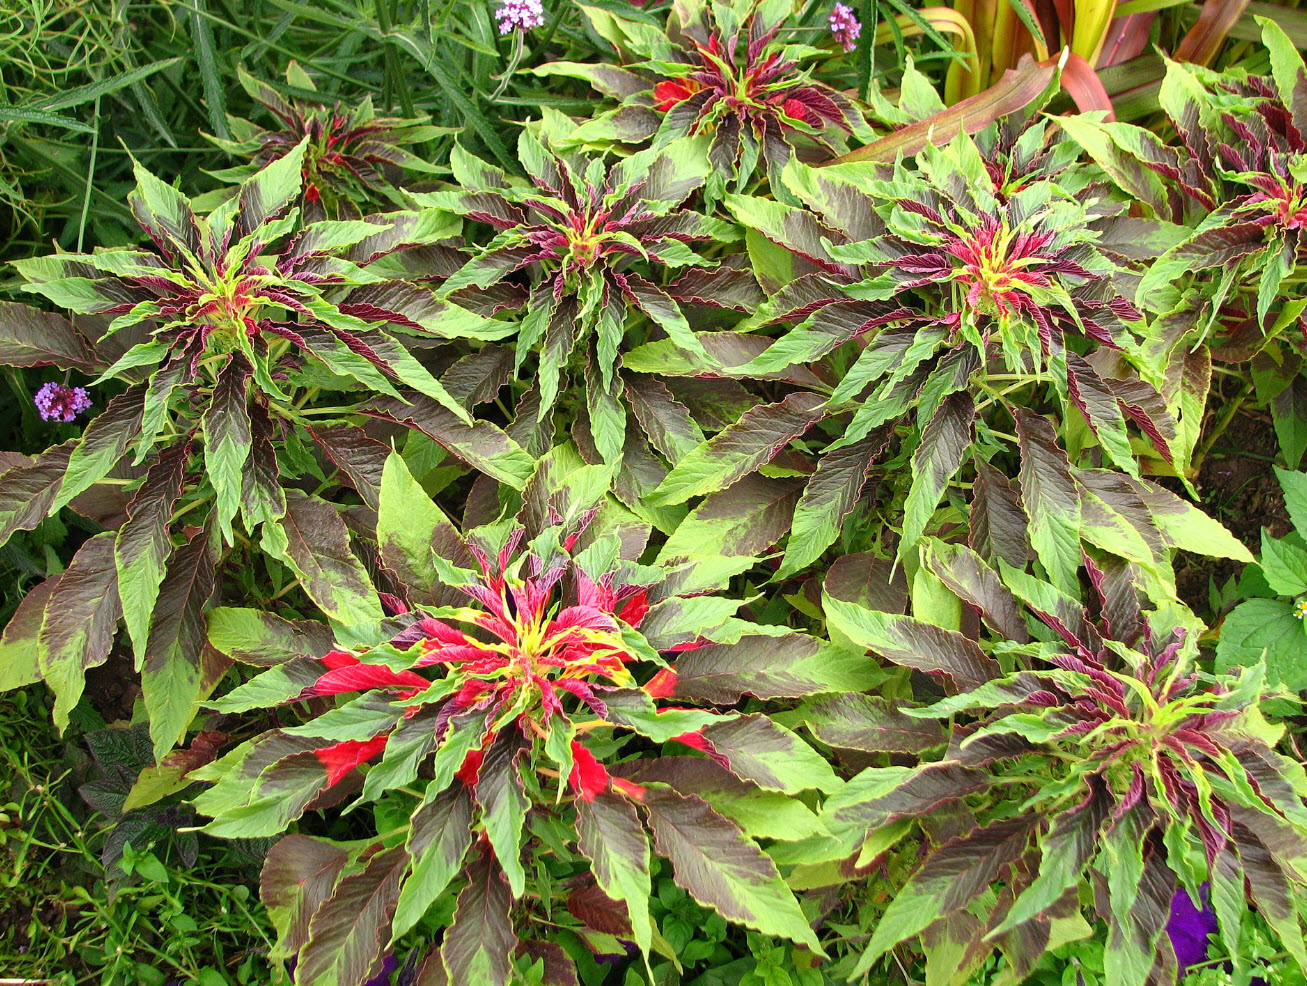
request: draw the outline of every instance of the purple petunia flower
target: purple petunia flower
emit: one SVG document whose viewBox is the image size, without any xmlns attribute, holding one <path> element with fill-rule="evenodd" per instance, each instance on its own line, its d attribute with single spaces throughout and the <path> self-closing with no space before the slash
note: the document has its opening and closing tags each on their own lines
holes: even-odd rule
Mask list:
<svg viewBox="0 0 1307 986">
<path fill-rule="evenodd" d="M 542 26 L 544 22 L 544 10 L 541 0 L 506 0 L 494 14 L 498 21 L 501 35 L 506 35 L 515 29 L 524 32 L 533 28 Z"/>
<path fill-rule="evenodd" d="M 1207 959 L 1208 937 L 1216 932 L 1218 927 L 1216 914 L 1210 902 L 1209 885 L 1205 882 L 1200 889 L 1202 909 L 1196 908 L 1184 887 L 1177 888 L 1171 902 L 1170 915 L 1166 928 L 1176 956 L 1180 974 L 1183 975 L 1190 966 L 1203 962 Z"/>
<path fill-rule="evenodd" d="M 850 6 L 842 2 L 836 2 L 828 18 L 829 28 L 836 41 L 841 44 L 845 52 L 852 52 L 856 47 L 861 30 L 861 25 Z"/>
<path fill-rule="evenodd" d="M 88 391 L 84 388 L 55 383 L 45 383 L 34 396 L 34 403 L 43 420 L 71 422 L 81 413 L 90 408 L 92 404 Z"/>
<path fill-rule="evenodd" d="M 384 958 L 381 969 L 378 974 L 367 982 L 364 986 L 388 986 L 391 980 L 393 974 L 399 967 L 399 961 L 393 953 Z"/>
</svg>

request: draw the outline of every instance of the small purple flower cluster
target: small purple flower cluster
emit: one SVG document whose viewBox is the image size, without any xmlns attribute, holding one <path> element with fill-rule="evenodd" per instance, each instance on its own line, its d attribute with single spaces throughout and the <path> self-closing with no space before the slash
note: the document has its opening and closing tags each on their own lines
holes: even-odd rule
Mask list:
<svg viewBox="0 0 1307 986">
<path fill-rule="evenodd" d="M 524 32 L 533 28 L 542 26 L 544 22 L 544 10 L 541 0 L 506 0 L 495 13 L 501 35 L 506 35 L 515 29 Z"/>
<path fill-rule="evenodd" d="M 835 39 L 843 48 L 845 52 L 852 52 L 856 48 L 861 29 L 861 25 L 850 6 L 842 2 L 836 2 L 828 18 L 828 22 L 831 33 Z"/>
<path fill-rule="evenodd" d="M 92 404 L 88 391 L 84 388 L 55 383 L 45 383 L 34 396 L 34 403 L 42 418 L 47 421 L 54 420 L 65 422 L 71 422 L 81 413 L 90 408 Z"/>
</svg>

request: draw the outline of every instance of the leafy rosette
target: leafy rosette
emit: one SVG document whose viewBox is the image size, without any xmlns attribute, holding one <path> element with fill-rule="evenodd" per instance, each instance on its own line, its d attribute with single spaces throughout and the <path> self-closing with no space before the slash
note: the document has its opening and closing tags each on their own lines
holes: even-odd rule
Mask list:
<svg viewBox="0 0 1307 986">
<path fill-rule="evenodd" d="M 232 139 L 209 136 L 217 145 L 237 157 L 249 159 L 250 164 L 213 173 L 225 181 L 239 182 L 306 142 L 302 163 L 303 181 L 301 205 L 307 218 L 359 218 L 371 207 L 395 198 L 407 172 L 432 173 L 438 169 L 407 148 L 453 133 L 452 129 L 431 126 L 428 118 L 403 119 L 377 116 L 369 95 L 351 109 L 337 101 L 329 105 L 281 95 L 273 86 L 254 78 L 238 67 L 238 78 L 243 89 L 280 124 L 276 129 L 264 128 L 240 117 L 226 116 Z M 317 91 L 312 79 L 294 61 L 287 68 L 287 83 L 299 90 Z"/>
<path fill-rule="evenodd" d="M 555 405 L 565 371 L 585 380 L 587 410 L 596 444 L 607 462 L 619 460 L 627 422 L 621 399 L 620 357 L 628 331 L 661 332 L 707 369 L 716 364 L 688 323 L 684 302 L 744 312 L 762 296 L 749 272 L 720 265 L 696 252 L 696 245 L 729 242 L 740 238 L 736 227 L 683 206 L 705 180 L 708 168 L 703 140 L 685 140 L 665 149 L 639 152 L 609 167 L 602 159 L 559 151 L 549 137 L 570 130 L 570 122 L 552 112 L 541 123 L 542 140 L 528 130 L 521 135 L 517 149 L 530 178 L 525 183 L 456 148 L 451 162 L 461 190 L 416 194 L 415 200 L 493 227 L 495 236 L 443 284 L 442 295 L 473 305 L 475 297 L 493 290 L 496 308 L 523 311 L 516 342 L 516 368 L 535 355 L 533 398 L 528 403 L 541 421 Z M 629 325 L 628 311 L 643 316 L 643 327 Z"/>
<path fill-rule="evenodd" d="M 1263 42 L 1271 54 L 1272 76 L 1262 77 L 1234 71 L 1223 75 L 1171 61 L 1158 98 L 1180 139 L 1179 146 L 1166 145 L 1151 132 L 1134 125 L 1075 119 L 1066 128 L 1121 187 L 1161 217 L 1190 226 L 1180 241 L 1158 257 L 1140 284 L 1138 302 L 1153 311 L 1168 312 L 1180 304 L 1184 290 L 1196 282 L 1203 286 L 1190 300 L 1205 311 L 1198 327 L 1204 336 L 1218 325 L 1234 333 L 1231 355 L 1259 348 L 1262 335 L 1301 322 L 1303 304 L 1291 287 L 1305 248 L 1303 230 L 1307 215 L 1307 70 L 1296 47 L 1273 20 L 1260 18 Z"/>
<path fill-rule="evenodd" d="M 681 457 L 647 500 L 662 507 L 719 490 L 761 466 L 819 424 L 833 434 L 795 510 L 782 576 L 800 572 L 837 539 L 874 464 L 886 450 L 894 423 L 914 412 L 921 437 L 913 453 L 900 552 L 908 551 L 926 529 L 949 485 L 970 458 L 980 471 L 1015 438 L 1033 546 L 1058 586 L 1068 590 L 1080 561 L 1077 537 L 1143 565 L 1164 595 L 1172 591 L 1163 535 L 1147 511 L 1102 510 L 1101 496 L 1082 511 L 1069 469 L 1099 465 L 1079 458 L 1089 449 L 1133 480 L 1141 477 L 1140 454 L 1151 445 L 1156 469 L 1184 471 L 1202 416 L 1193 381 L 1163 394 L 1149 382 L 1161 372 L 1139 335 L 1144 326 L 1123 293 L 1134 281 L 1120 243 L 1133 236 L 1144 243 L 1154 227 L 1125 218 L 1082 167 L 1065 165 L 1059 153 L 1033 151 L 1045 140 L 1038 124 L 1027 141 L 985 141 L 1001 153 L 991 169 L 970 137 L 920 152 L 916 167 L 853 163 L 813 169 L 792 161 L 784 176 L 808 210 L 754 197 L 728 196 L 727 205 L 739 222 L 792 254 L 788 276 L 744 329 L 781 326 L 779 339 L 738 332 L 705 334 L 714 346 L 752 349 L 753 359 L 731 361 L 730 376 L 778 375 L 803 388 L 774 403 L 757 406 Z M 1060 447 L 1057 430 L 1041 412 L 1051 412 L 1068 427 L 1075 421 L 1074 460 Z M 643 369 L 658 364 L 658 342 L 632 353 L 628 362 Z M 1025 183 L 1014 179 L 1012 166 L 1024 160 L 1036 170 Z M 773 271 L 787 272 L 768 247 L 757 254 Z M 1218 534 L 1221 552 L 1247 553 Z M 1041 504 L 1062 501 L 1051 524 Z M 1115 535 L 1128 525 L 1131 547 Z"/>
<path fill-rule="evenodd" d="M 948 956 L 948 976 L 969 974 L 998 945 L 1018 979 L 1030 973 L 1047 947 L 1091 933 L 1081 907 L 1108 924 L 1105 977 L 1128 986 L 1177 981 L 1177 966 L 1164 932 L 1177 886 L 1198 900 L 1209 883 L 1224 944 L 1239 967 L 1239 928 L 1251 904 L 1302 966 L 1307 964 L 1296 900 L 1307 877 L 1307 779 L 1300 764 L 1274 750 L 1284 731 L 1261 716 L 1259 702 L 1268 696 L 1261 665 L 1234 675 L 1209 675 L 1198 667 L 1192 614 L 1177 606 L 1145 612 L 1129 580 L 1090 564 L 1096 604 L 1093 609 L 1009 565 L 996 571 L 965 547 L 930 541 L 924 554 L 926 567 L 976 613 L 992 636 L 979 642 L 954 628 L 825 594 L 823 606 L 831 626 L 880 656 L 934 677 L 949 695 L 924 709 L 865 705 L 861 724 L 830 722 L 829 710 L 818 703 L 794 715 L 834 741 L 918 720 L 921 746 L 948 741 L 945 757 L 913 767 L 870 767 L 824 803 L 822 817 L 831 840 L 785 850 L 784 862 L 847 854 L 865 864 L 908 837 L 925 813 L 951 821 L 922 826 L 921 864 L 895 892 L 855 970 L 866 973 L 889 950 L 920 934 L 932 942 L 928 956 Z"/>
<path fill-rule="evenodd" d="M 9 640 L 29 645 L 33 658 L 23 677 L 48 681 L 56 692 L 55 719 L 62 724 L 79 698 L 85 669 L 105 662 L 122 617 L 145 678 L 144 695 L 160 757 L 185 730 L 199 694 L 213 687 L 222 671 L 203 667 L 201 614 L 214 592 L 225 545 L 245 559 L 259 555 L 235 525 L 301 579 L 306 593 L 326 616 L 346 624 L 382 616 L 378 600 L 334 505 L 282 485 L 281 458 L 331 484 L 312 457 L 316 451 L 368 500 L 376 488 L 367 479 L 366 456 L 387 448 L 341 423 L 351 399 L 381 398 L 410 409 L 418 425 L 469 461 L 486 463 L 476 446 L 490 442 L 497 476 L 520 487 L 531 471 L 528 455 L 488 421 L 471 426 L 468 414 L 407 347 L 504 332 L 503 325 L 436 299 L 428 287 L 390 275 L 386 263 L 399 252 L 454 235 L 460 221 L 431 210 L 299 226 L 293 202 L 301 187 L 303 143 L 250 178 L 208 217 L 198 216 L 185 196 L 137 166 L 138 187 L 127 200 L 156 250 L 117 249 L 15 262 L 29 289 L 82 316 L 76 323 L 21 305 L 5 305 L 0 320 L 0 360 L 13 366 L 59 365 L 120 389 L 79 436 L 6 470 L 0 478 L 0 542 L 105 485 L 128 493 L 102 515 L 120 525 L 85 542 L 66 571 L 28 598 Z"/>
<path fill-rule="evenodd" d="M 523 517 L 458 535 L 395 455 L 387 462 L 377 533 L 383 559 L 406 584 L 410 598 L 462 598 L 459 605 L 419 606 L 399 629 L 351 628 L 352 645 L 275 665 L 213 704 L 228 713 L 305 703 L 321 713 L 303 723 L 263 733 L 190 776 L 215 783 L 194 804 L 213 819 L 205 830 L 228 838 L 280 834 L 308 808 L 334 804 L 354 791 L 400 830 L 351 847 L 330 881 L 291 903 L 298 867 L 312 864 L 315 842 L 291 835 L 272 851 L 264 877 L 265 899 L 292 912 L 280 953 L 297 956 L 297 983 L 323 983 L 326 969 L 348 968 L 340 986 L 360 984 L 378 967 L 391 942 L 415 926 L 438 899 L 457 892 L 455 915 L 438 958 L 453 984 L 508 983 L 519 925 L 529 927 L 540 869 L 572 858 L 567 878 L 590 872 L 630 939 L 647 953 L 656 934 L 648 916 L 650 832 L 681 887 L 731 920 L 820 949 L 818 941 L 772 863 L 751 837 L 796 838 L 816 817 L 792 799 L 802 790 L 840 787 L 830 767 L 795 734 L 762 715 L 713 710 L 748 695 L 770 698 L 863 687 L 873 671 L 864 658 L 785 628 L 755 625 L 734 615 L 744 603 L 710 594 L 739 568 L 735 559 L 701 558 L 664 567 L 622 560 L 642 551 L 627 523 L 609 526 L 613 504 L 590 506 L 608 470 L 549 457 L 525 492 Z M 219 611 L 210 627 L 215 646 L 224 647 L 231 627 L 248 624 L 237 611 Z M 349 911 L 364 885 L 379 897 L 363 919 Z M 782 833 L 760 813 L 764 805 L 783 813 L 792 829 Z M 680 756 L 658 755 L 670 743 Z"/>
<path fill-rule="evenodd" d="M 672 6 L 665 34 L 643 20 L 630 19 L 607 9 L 584 7 L 596 29 L 625 55 L 626 67 L 559 62 L 536 68 L 537 74 L 561 74 L 581 77 L 605 94 L 621 100 L 621 105 L 583 125 L 574 136 L 578 141 L 644 143 L 660 148 L 688 135 L 709 134 L 712 171 L 704 191 L 709 202 L 718 201 L 729 187 L 741 191 L 753 182 L 760 166 L 778 195 L 788 195 L 778 176 L 792 156 L 815 161 L 843 152 L 848 136 L 872 137 L 861 111 L 847 95 L 814 77 L 816 59 L 828 57 L 830 52 L 807 45 L 787 42 L 784 35 L 794 30 L 790 0 L 741 0 L 713 5 L 699 0 L 679 0 Z"/>
</svg>

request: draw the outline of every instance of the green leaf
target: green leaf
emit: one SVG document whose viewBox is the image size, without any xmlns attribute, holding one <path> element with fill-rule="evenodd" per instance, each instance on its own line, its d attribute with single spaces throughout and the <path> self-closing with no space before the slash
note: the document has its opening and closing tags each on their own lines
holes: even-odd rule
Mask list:
<svg viewBox="0 0 1307 986">
<path fill-rule="evenodd" d="M 136 386 L 113 398 L 102 412 L 86 427 L 81 440 L 72 452 L 63 480 L 51 509 L 56 510 L 66 505 L 75 497 L 106 476 L 123 455 L 140 428 L 143 414 L 144 388 Z"/>
<path fill-rule="evenodd" d="M 873 753 L 895 753 L 920 754 L 947 742 L 943 727 L 938 723 L 905 714 L 895 705 L 878 696 L 846 693 L 833 695 L 819 695 L 800 704 L 794 712 L 783 714 L 787 723 L 801 722 L 820 741 L 835 748 Z"/>
<path fill-rule="evenodd" d="M 483 823 L 495 855 L 503 869 L 514 896 L 521 896 L 525 886 L 525 873 L 520 859 L 527 804 L 520 774 L 520 762 L 529 748 L 518 729 L 507 726 L 499 730 L 486 750 L 476 786 L 477 798 L 482 808 Z"/>
<path fill-rule="evenodd" d="M 384 397 L 371 402 L 363 411 L 406 424 L 419 430 L 456 456 L 495 479 L 515 489 L 522 489 L 534 470 L 536 461 L 516 442 L 502 430 L 489 421 L 479 420 L 473 425 L 466 424 L 450 411 L 428 397 L 411 394 L 407 401 Z"/>
<path fill-rule="evenodd" d="M 383 615 L 378 597 L 361 563 L 351 550 L 347 529 L 335 507 L 320 498 L 307 496 L 296 490 L 287 490 L 287 510 L 279 525 L 286 537 L 286 559 L 300 580 L 305 592 L 328 617 L 346 626 L 379 622 Z"/>
<path fill-rule="evenodd" d="M 795 795 L 806 790 L 834 791 L 843 785 L 827 762 L 797 735 L 764 715 L 754 713 L 721 720 L 705 728 L 701 734 L 719 756 L 724 757 L 733 773 L 765 789 Z"/>
<path fill-rule="evenodd" d="M 895 945 L 921 932 L 932 923 L 957 911 L 985 892 L 1004 867 L 1016 861 L 1025 851 L 1035 819 L 1026 817 L 1002 821 L 950 841 L 928 857 L 922 866 L 891 900 L 881 917 L 853 973 L 855 977 L 865 974 L 883 954 Z"/>
<path fill-rule="evenodd" d="M 150 622 L 172 544 L 169 536 L 172 512 L 180 496 L 189 452 L 189 441 L 179 441 L 164 449 L 127 507 L 128 519 L 118 531 L 115 544 L 115 558 L 118 574 L 118 589 L 125 623 L 139 662 L 144 659 Z"/>
<path fill-rule="evenodd" d="M 635 941 L 643 953 L 648 953 L 652 937 L 649 904 L 651 889 L 649 866 L 650 853 L 648 840 L 635 808 L 617 795 L 603 792 L 590 801 L 576 801 L 578 848 L 591 861 L 595 879 L 601 889 L 612 899 L 625 902 Z"/>
<path fill-rule="evenodd" d="M 199 530 L 186 545 L 174 551 L 167 567 L 167 572 L 159 589 L 151 620 L 142 679 L 142 694 L 149 719 L 156 763 L 184 736 L 205 690 L 200 657 L 206 640 L 204 611 L 213 593 L 215 581 L 215 561 L 209 542 L 208 530 Z"/>
<path fill-rule="evenodd" d="M 1022 501 L 1028 518 L 1027 528 L 1033 549 L 1046 570 L 1053 585 L 1064 591 L 1078 591 L 1077 573 L 1080 561 L 1080 501 L 1065 452 L 1058 446 L 1056 433 L 1047 418 L 1018 408 L 1015 415 L 1021 454 L 1020 477 Z"/>
<path fill-rule="evenodd" d="M 337 883 L 330 896 L 314 913 L 309 925 L 309 937 L 296 968 L 296 982 L 305 986 L 343 986 L 364 982 L 380 973 L 383 949 L 390 943 L 390 922 L 400 890 L 400 882 L 408 870 L 409 858 L 401 846 L 373 854 L 361 872 L 346 875 Z"/>
<path fill-rule="evenodd" d="M 1300 534 L 1307 536 L 1307 472 L 1285 470 L 1278 467 L 1273 467 L 1284 494 L 1286 509 L 1294 526 Z"/>
<path fill-rule="evenodd" d="M 452 924 L 445 933 L 440 953 L 451 983 L 483 986 L 507 986 L 510 978 L 513 952 L 517 944 L 509 915 L 513 897 L 503 873 L 488 847 L 467 867 L 468 883 L 459 896 Z"/>
<path fill-rule="evenodd" d="M 718 813 L 699 797 L 651 787 L 646 793 L 645 805 L 658 852 L 671 861 L 674 881 L 704 906 L 710 907 L 727 919 L 763 933 L 793 940 L 824 956 L 819 942 L 790 890 L 782 880 L 773 862 L 735 824 Z"/>
<path fill-rule="evenodd" d="M 63 573 L 46 579 L 27 590 L 0 637 L 0 692 L 21 688 L 41 681 L 38 637 L 43 619 L 46 604 Z"/>
<path fill-rule="evenodd" d="M 56 725 L 61 731 L 68 725 L 70 712 L 82 696 L 86 669 L 104 664 L 112 645 L 121 611 L 116 585 L 117 575 L 113 554 L 114 532 L 102 532 L 83 543 L 49 596 L 38 637 L 38 653 L 41 676 L 55 694 L 53 717 Z"/>
<path fill-rule="evenodd" d="M 294 834 L 282 838 L 269 850 L 261 873 L 260 896 L 278 933 L 279 941 L 273 956 L 296 956 L 308 938 L 309 923 L 313 915 L 332 892 L 350 858 L 350 852 L 329 840 Z"/>
<path fill-rule="evenodd" d="M 75 369 L 88 373 L 93 372 L 94 364 L 85 342 L 67 318 L 23 305 L 0 301 L 0 365 L 27 367 L 51 365 L 64 369 Z"/>
<path fill-rule="evenodd" d="M 268 667 L 304 657 L 317 657 L 332 648 L 331 632 L 324 624 L 308 621 L 289 621 L 270 613 L 255 609 L 230 607 L 219 607 L 208 611 L 208 642 L 220 652 L 242 663 Z"/>
<path fill-rule="evenodd" d="M 770 546 L 778 542 L 788 529 L 803 484 L 791 479 L 770 479 L 754 474 L 745 477 L 727 489 L 710 495 L 681 522 L 667 540 L 658 558 L 664 562 L 681 557 L 715 555 L 736 556 L 761 553 Z"/>
<path fill-rule="evenodd" d="M 1228 558 L 1247 563 L 1255 561 L 1251 552 L 1222 525 L 1198 508 L 1158 485 L 1144 482 L 1140 492 L 1158 527 L 1176 548 L 1214 557 Z"/>
<path fill-rule="evenodd" d="M 785 555 L 776 577 L 782 580 L 803 570 L 818 559 L 839 537 L 844 520 L 856 507 L 860 494 L 873 464 L 885 448 L 889 435 L 884 432 L 878 432 L 822 456 L 795 509 Z"/>
<path fill-rule="evenodd" d="M 797 392 L 775 404 L 761 405 L 747 412 L 713 438 L 687 454 L 647 498 L 654 505 L 680 504 L 691 497 L 723 489 L 772 459 L 791 441 L 804 433 L 825 415 L 823 398 L 816 394 Z"/>
<path fill-rule="evenodd" d="M 252 370 L 242 354 L 233 353 L 218 372 L 210 402 L 203 419 L 204 443 L 206 472 L 215 492 L 215 518 L 227 544 L 233 543 L 231 524 L 240 506 L 244 472 L 252 444 L 251 421 L 247 405 L 247 389 Z"/>
<path fill-rule="evenodd" d="M 1291 602 L 1273 599 L 1250 599 L 1239 604 L 1221 623 L 1216 655 L 1216 669 L 1223 672 L 1238 667 L 1254 667 L 1265 658 L 1268 679 L 1296 691 L 1307 689 L 1307 663 L 1302 659 L 1307 646 L 1307 633 Z"/>
<path fill-rule="evenodd" d="M 433 560 L 433 553 L 462 567 L 470 567 L 472 560 L 454 526 L 413 477 L 404 460 L 397 452 L 388 457 L 382 472 L 380 502 L 377 514 L 377 540 L 383 564 L 412 590 L 431 598 L 441 584 Z"/>
<path fill-rule="evenodd" d="M 904 506 L 903 532 L 899 547 L 900 558 L 919 539 L 950 482 L 960 467 L 965 453 L 972 441 L 972 428 L 975 417 L 975 404 L 969 393 L 948 394 L 923 430 L 921 442 L 912 458 L 912 484 Z"/>
<path fill-rule="evenodd" d="M 406 847 L 413 861 L 412 870 L 401 891 L 393 921 L 393 934 L 397 939 L 414 926 L 443 892 L 462 866 L 463 859 L 470 844 L 473 809 L 472 800 L 465 785 L 458 784 L 441 791 L 430 800 L 425 800 L 414 813 Z"/>
<path fill-rule="evenodd" d="M 1307 592 L 1307 547 L 1300 538 L 1294 535 L 1281 539 L 1271 538 L 1263 528 L 1262 535 L 1262 550 L 1260 566 L 1269 587 L 1275 594 L 1283 596 L 1296 596 Z"/>
<path fill-rule="evenodd" d="M 875 611 L 837 598 L 825 593 L 822 604 L 828 622 L 856 644 L 898 664 L 928 673 L 945 676 L 961 691 L 971 690 L 1000 675 L 999 665 L 982 651 L 977 643 L 959 633 L 905 616 Z"/>
<path fill-rule="evenodd" d="M 1099 786 L 1092 786 L 1090 795 L 1080 804 L 1069 810 L 1057 814 L 1042 844 L 1042 857 L 1036 877 L 1021 893 L 1000 925 L 989 932 L 985 937 L 992 939 L 1046 912 L 1078 882 L 1098 851 L 1102 829 L 1107 819 L 1108 798 Z"/>
<path fill-rule="evenodd" d="M 85 104 L 133 85 L 156 73 L 181 61 L 181 57 L 177 56 L 128 69 L 115 75 L 81 86 L 60 89 L 58 93 L 45 96 L 35 101 L 32 106 L 43 110 L 54 111 Z"/>
<path fill-rule="evenodd" d="M 676 698 L 731 706 L 747 694 L 761 699 L 794 698 L 830 691 L 862 691 L 877 683 L 882 676 L 879 668 L 864 655 L 803 634 L 794 633 L 781 636 L 744 636 L 737 643 L 706 645 L 680 654 L 676 665 L 677 679 Z"/>
</svg>

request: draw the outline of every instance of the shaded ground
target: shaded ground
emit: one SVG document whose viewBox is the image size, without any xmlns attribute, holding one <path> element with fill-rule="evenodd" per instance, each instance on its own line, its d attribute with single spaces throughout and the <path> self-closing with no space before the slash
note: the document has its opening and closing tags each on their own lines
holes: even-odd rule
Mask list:
<svg viewBox="0 0 1307 986">
<path fill-rule="evenodd" d="M 1266 527 L 1273 536 L 1282 536 L 1292 529 L 1273 467 L 1278 462 L 1279 448 L 1269 416 L 1239 415 L 1231 423 L 1205 460 L 1195 483 L 1203 509 L 1222 523 L 1255 554 L 1260 552 L 1261 532 Z M 1177 585 L 1180 598 L 1200 614 L 1209 614 L 1209 586 L 1213 581 L 1218 589 L 1239 573 L 1243 566 L 1235 561 L 1182 555 L 1178 560 Z"/>
</svg>

